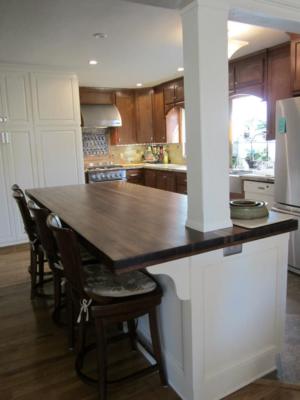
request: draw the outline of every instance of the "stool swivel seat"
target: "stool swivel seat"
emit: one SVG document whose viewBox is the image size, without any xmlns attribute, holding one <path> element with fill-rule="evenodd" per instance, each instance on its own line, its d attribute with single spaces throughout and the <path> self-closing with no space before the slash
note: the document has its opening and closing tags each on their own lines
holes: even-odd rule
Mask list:
<svg viewBox="0 0 300 400">
<path fill-rule="evenodd" d="M 132 321 L 129 325 L 131 339 L 134 319 L 148 314 L 153 350 L 152 354 L 156 361 L 156 364 L 131 375 L 118 379 L 118 382 L 132 377 L 136 378 L 146 374 L 158 370 L 162 385 L 166 385 L 166 378 L 162 359 L 156 312 L 157 307 L 161 303 L 162 291 L 158 284 L 149 276 L 141 271 L 128 272 L 116 275 L 111 272 L 102 264 L 82 265 L 76 235 L 74 231 L 61 225 L 59 217 L 54 214 L 50 214 L 47 219 L 48 226 L 53 231 L 61 256 L 63 266 L 68 285 L 69 300 L 72 310 L 68 310 L 72 316 L 75 309 L 77 312 L 80 337 L 77 348 L 75 367 L 79 377 L 87 381 L 92 381 L 81 373 L 85 351 L 85 330 L 91 316 L 96 332 L 96 347 L 98 370 L 98 377 L 97 381 L 99 400 L 107 400 L 107 384 L 113 382 L 107 380 L 107 325 L 128 321 Z"/>
</svg>

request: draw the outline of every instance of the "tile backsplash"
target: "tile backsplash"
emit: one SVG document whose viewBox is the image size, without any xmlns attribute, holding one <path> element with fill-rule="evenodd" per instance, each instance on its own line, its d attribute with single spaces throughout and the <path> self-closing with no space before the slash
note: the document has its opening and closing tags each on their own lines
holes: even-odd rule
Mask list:
<svg viewBox="0 0 300 400">
<path fill-rule="evenodd" d="M 95 132 L 84 132 L 83 135 L 82 139 L 83 143 L 83 149 L 84 157 L 91 156 L 100 156 L 100 155 L 104 156 L 108 154 L 109 152 L 109 147 L 106 133 L 106 129 L 99 129 Z"/>
<path fill-rule="evenodd" d="M 141 144 L 123 145 L 110 145 L 110 134 L 108 130 L 102 129 L 97 132 L 87 133 L 83 133 L 83 141 L 84 163 L 86 167 L 93 163 L 97 164 L 100 163 L 107 163 L 109 162 L 118 164 L 133 163 L 139 163 L 143 161 L 143 155 L 148 145 Z M 181 144 L 168 144 L 166 148 L 169 154 L 169 162 L 177 164 L 185 164 L 186 162 L 182 155 L 182 148 Z"/>
</svg>

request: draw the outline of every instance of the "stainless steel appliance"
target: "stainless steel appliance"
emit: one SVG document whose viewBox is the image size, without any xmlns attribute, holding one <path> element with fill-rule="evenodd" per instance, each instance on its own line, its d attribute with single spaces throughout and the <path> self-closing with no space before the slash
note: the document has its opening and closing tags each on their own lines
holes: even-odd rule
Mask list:
<svg viewBox="0 0 300 400">
<path fill-rule="evenodd" d="M 81 105 L 81 113 L 83 125 L 83 131 L 91 132 L 90 131 L 98 128 L 117 127 L 122 126 L 122 120 L 119 111 L 115 105 L 109 104 L 107 105 Z"/>
<path fill-rule="evenodd" d="M 86 172 L 86 183 L 92 183 L 108 181 L 122 180 L 126 180 L 126 170 L 119 165 L 104 165 L 102 166 L 89 168 Z"/>
<path fill-rule="evenodd" d="M 275 205 L 274 209 L 280 212 L 289 214 L 298 220 L 300 226 L 300 98 L 298 97 L 278 101 L 276 107 L 276 149 L 275 172 Z M 289 248 L 289 269 L 294 272 L 300 274 L 300 229 L 291 233 Z"/>
</svg>

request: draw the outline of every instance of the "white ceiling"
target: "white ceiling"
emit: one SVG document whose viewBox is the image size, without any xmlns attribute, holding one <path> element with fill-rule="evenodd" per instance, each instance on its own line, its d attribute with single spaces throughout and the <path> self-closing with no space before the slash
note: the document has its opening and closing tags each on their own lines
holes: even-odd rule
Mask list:
<svg viewBox="0 0 300 400">
<path fill-rule="evenodd" d="M 178 76 L 177 68 L 183 65 L 182 48 L 182 36 L 179 10 L 160 8 L 118 0 L 0 0 L 0 62 L 33 64 L 57 67 L 72 70 L 78 74 L 81 85 L 108 87 L 134 87 L 137 82 L 141 82 L 145 85 L 151 85 Z M 289 37 L 283 32 L 262 28 L 256 28 L 240 34 L 234 38 L 248 41 L 249 45 L 237 52 L 234 56 L 239 56 L 286 41 Z M 108 34 L 108 39 L 95 39 L 92 35 L 96 32 L 104 32 Z M 89 59 L 97 59 L 100 63 L 95 66 L 88 66 Z"/>
</svg>

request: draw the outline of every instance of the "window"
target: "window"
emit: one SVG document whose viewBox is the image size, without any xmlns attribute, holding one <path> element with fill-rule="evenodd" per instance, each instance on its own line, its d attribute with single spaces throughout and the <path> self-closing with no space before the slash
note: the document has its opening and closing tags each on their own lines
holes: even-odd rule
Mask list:
<svg viewBox="0 0 300 400">
<path fill-rule="evenodd" d="M 267 103 L 259 97 L 253 96 L 240 96 L 231 98 L 231 112 L 230 135 L 231 159 L 231 167 L 242 169 L 273 169 L 275 158 L 275 141 L 266 141 L 267 113 Z"/>
<path fill-rule="evenodd" d="M 183 157 L 186 157 L 186 143 L 185 112 L 185 108 L 178 106 L 173 106 L 168 112 L 166 116 L 166 125 L 167 143 L 180 143 L 182 146 L 182 153 Z"/>
</svg>

